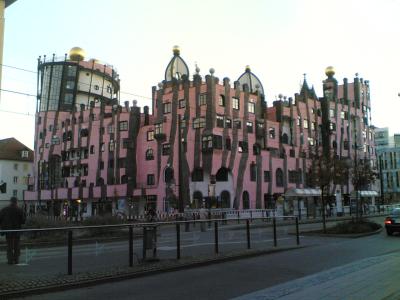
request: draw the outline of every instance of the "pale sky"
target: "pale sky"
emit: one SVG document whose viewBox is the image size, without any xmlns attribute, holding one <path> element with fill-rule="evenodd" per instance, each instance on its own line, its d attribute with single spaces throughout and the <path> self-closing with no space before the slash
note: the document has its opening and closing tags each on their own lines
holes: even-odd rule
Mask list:
<svg viewBox="0 0 400 300">
<path fill-rule="evenodd" d="M 120 74 L 121 82 L 121 91 L 151 97 L 151 87 L 164 79 L 165 68 L 172 56 L 172 45 L 180 45 L 181 57 L 187 62 L 192 76 L 196 61 L 204 77 L 212 66 L 216 71 L 215 75 L 220 78 L 229 77 L 232 82 L 238 78 L 248 64 L 262 82 L 269 107 L 277 94 L 292 96 L 299 91 L 299 85 L 305 72 L 309 85 L 315 85 L 318 97 L 322 96 L 321 87 L 325 66 L 334 65 L 339 83 L 346 77 L 352 82 L 356 72 L 364 79 L 370 80 L 372 111 L 372 123 L 379 127 L 389 127 L 392 134 L 400 131 L 400 125 L 397 114 L 400 110 L 400 91 L 399 76 L 396 70 L 400 70 L 400 0 L 272 0 L 145 0 L 19 0 L 6 9 L 6 19 L 3 64 L 36 71 L 38 55 L 61 56 L 75 46 L 85 48 L 88 58 L 96 58 L 114 65 Z M 35 103 L 35 97 L 2 92 L 0 107 L 0 138 L 14 137 L 33 148 Z M 36 74 L 19 70 L 3 67 L 2 89 L 36 95 Z M 137 99 L 140 106 L 150 105 L 151 100 L 121 93 L 121 101 Z"/>
</svg>

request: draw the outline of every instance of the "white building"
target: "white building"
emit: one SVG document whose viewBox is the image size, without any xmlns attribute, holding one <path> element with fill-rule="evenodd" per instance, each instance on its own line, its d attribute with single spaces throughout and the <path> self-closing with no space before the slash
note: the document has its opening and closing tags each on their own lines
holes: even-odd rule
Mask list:
<svg viewBox="0 0 400 300">
<path fill-rule="evenodd" d="M 0 140 L 0 209 L 8 205 L 10 198 L 13 196 L 17 197 L 20 201 L 20 206 L 22 206 L 23 194 L 24 190 L 28 189 L 29 182 L 33 181 L 33 177 L 31 181 L 30 178 L 33 173 L 33 151 L 23 144 L 14 138 L 9 138 Z"/>
</svg>

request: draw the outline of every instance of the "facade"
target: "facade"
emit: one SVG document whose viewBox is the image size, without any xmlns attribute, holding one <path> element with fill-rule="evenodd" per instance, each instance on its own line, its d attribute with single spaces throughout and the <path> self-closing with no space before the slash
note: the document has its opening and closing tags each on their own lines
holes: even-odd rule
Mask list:
<svg viewBox="0 0 400 300">
<path fill-rule="evenodd" d="M 316 153 L 333 151 L 342 158 L 367 158 L 375 165 L 374 133 L 372 128 L 368 81 L 356 77 L 351 84 L 346 80 L 339 86 L 332 67 L 326 69 L 327 78 L 323 82 L 324 97 L 318 98 L 305 79 L 300 92 L 291 98 L 274 101 L 272 106 L 268 107 L 262 83 L 249 68 L 233 83 L 229 78 L 219 79 L 213 69 L 203 79 L 197 66 L 191 81 L 188 67 L 180 55 L 179 48 L 174 48 L 173 56 L 166 69 L 164 80 L 152 89 L 152 107 L 141 108 L 128 103 L 119 104 L 119 81 L 115 70 L 94 60 L 85 61 L 81 50 L 74 50 L 61 61 L 54 59 L 48 62 L 39 61 L 40 78 L 38 110 L 35 132 L 35 190 L 26 194 L 33 203 L 45 204 L 48 211 L 57 215 L 71 213 L 85 215 L 111 213 L 141 214 L 146 208 L 153 207 L 159 211 L 197 209 L 203 206 L 221 209 L 259 209 L 279 207 L 285 211 L 292 210 L 293 200 L 281 200 L 293 190 L 304 190 L 307 186 L 307 170 Z M 332 186 L 332 194 L 350 195 L 352 187 L 349 182 L 342 186 Z M 316 199 L 305 197 L 295 205 L 301 207 L 318 205 Z M 95 81 L 98 87 L 93 89 Z"/>
<path fill-rule="evenodd" d="M 14 138 L 7 138 L 0 141 L 0 209 L 8 205 L 11 197 L 14 196 L 23 201 L 23 195 L 24 191 L 32 187 L 30 183 L 30 178 L 33 178 L 33 165 L 34 155 L 33 151 Z"/>
</svg>

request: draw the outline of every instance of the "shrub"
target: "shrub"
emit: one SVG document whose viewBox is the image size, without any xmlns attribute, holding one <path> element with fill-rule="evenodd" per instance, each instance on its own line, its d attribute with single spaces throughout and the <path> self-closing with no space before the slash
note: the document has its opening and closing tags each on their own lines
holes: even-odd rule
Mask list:
<svg viewBox="0 0 400 300">
<path fill-rule="evenodd" d="M 353 221 L 343 222 L 339 223 L 333 227 L 327 229 L 327 233 L 338 234 L 349 234 L 366 233 L 375 231 L 381 228 L 381 225 L 374 222 L 363 220 L 359 220 L 361 221 Z"/>
<path fill-rule="evenodd" d="M 91 226 L 112 225 L 123 224 L 124 220 L 115 216 L 108 215 L 110 216 L 92 216 L 83 220 L 82 223 L 83 226 Z M 121 231 L 121 230 L 120 226 L 115 228 L 96 228 L 88 229 L 90 235 L 95 235 L 99 234 L 104 235 L 112 235 L 116 233 L 117 232 Z"/>
</svg>

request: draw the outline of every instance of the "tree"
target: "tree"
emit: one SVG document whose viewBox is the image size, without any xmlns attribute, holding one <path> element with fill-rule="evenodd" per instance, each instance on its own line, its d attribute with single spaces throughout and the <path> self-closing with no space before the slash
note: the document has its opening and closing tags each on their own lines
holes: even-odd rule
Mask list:
<svg viewBox="0 0 400 300">
<path fill-rule="evenodd" d="M 308 175 L 307 180 L 308 185 L 312 187 L 316 187 L 320 188 L 321 192 L 321 208 L 323 223 L 323 232 L 326 233 L 326 202 L 325 200 L 326 196 L 329 196 L 329 189 L 332 184 L 343 184 L 347 179 L 349 174 L 346 160 L 340 158 L 333 152 L 328 152 L 327 154 L 319 156 L 318 154 L 314 156 L 308 170 Z"/>
<path fill-rule="evenodd" d="M 356 191 L 356 220 L 359 221 L 360 219 L 360 210 L 362 202 L 359 198 L 359 191 L 364 189 L 368 189 L 370 185 L 374 183 L 377 177 L 377 173 L 376 170 L 372 170 L 371 161 L 365 158 L 358 160 L 354 160 L 353 164 L 350 170 L 351 178 L 352 183 L 355 191 Z"/>
</svg>

